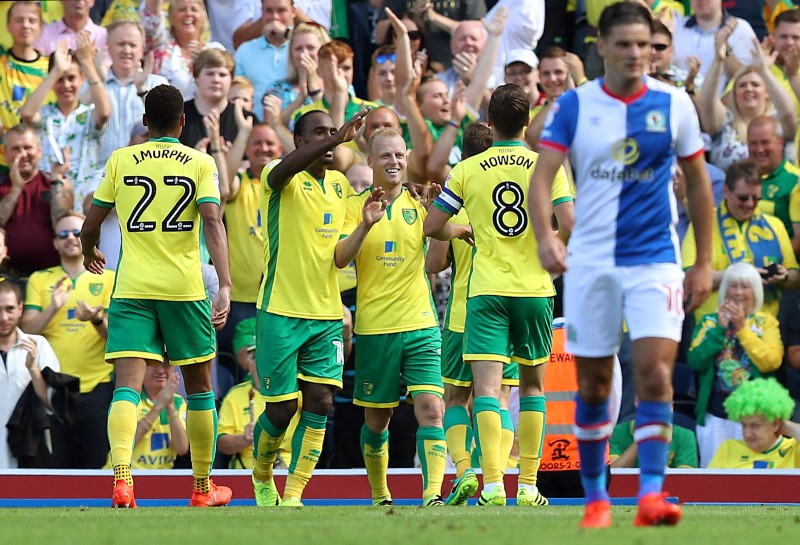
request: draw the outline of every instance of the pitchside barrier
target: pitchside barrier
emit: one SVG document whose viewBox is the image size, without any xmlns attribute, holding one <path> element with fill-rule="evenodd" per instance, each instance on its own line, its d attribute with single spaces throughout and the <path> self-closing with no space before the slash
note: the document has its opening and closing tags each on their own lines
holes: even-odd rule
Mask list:
<svg viewBox="0 0 800 545">
<path fill-rule="evenodd" d="M 683 503 L 800 504 L 800 470 L 706 470 L 668 469 L 665 488 L 674 500 Z M 0 507 L 109 506 L 112 487 L 112 473 L 108 470 L 1 470 L 0 475 Z M 370 505 L 370 489 L 364 469 L 349 470 L 317 470 L 307 487 L 302 501 L 308 505 Z M 191 472 L 187 470 L 134 470 L 136 501 L 141 506 L 187 505 L 191 490 Z M 421 480 L 419 469 L 390 469 L 387 477 L 396 505 L 420 504 Z M 231 487 L 233 491 L 232 505 L 254 505 L 250 470 L 215 470 L 212 477 L 216 483 Z M 614 504 L 634 504 L 638 486 L 638 469 L 613 469 L 610 491 Z M 512 492 L 516 489 L 516 471 L 506 474 L 506 489 Z M 579 505 L 582 500 L 550 498 L 552 505 Z M 279 490 L 283 489 L 286 470 L 275 470 L 275 480 Z M 446 475 L 445 490 L 454 475 Z M 510 504 L 515 495 L 509 492 Z"/>
</svg>

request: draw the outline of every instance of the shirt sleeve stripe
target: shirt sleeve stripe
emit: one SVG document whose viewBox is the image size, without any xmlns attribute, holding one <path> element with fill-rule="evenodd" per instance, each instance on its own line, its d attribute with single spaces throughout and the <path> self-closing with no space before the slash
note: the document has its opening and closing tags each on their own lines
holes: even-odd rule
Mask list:
<svg viewBox="0 0 800 545">
<path fill-rule="evenodd" d="M 700 148 L 699 150 L 688 156 L 684 157 L 679 157 L 680 160 L 687 161 L 695 159 L 700 156 L 704 154 L 705 151 L 704 148 Z"/>
<path fill-rule="evenodd" d="M 448 204 L 442 201 L 440 196 L 433 204 L 436 208 L 449 215 L 454 215 L 458 213 L 458 209 L 454 209 Z"/>
<path fill-rule="evenodd" d="M 562 203 L 567 202 L 572 202 L 575 200 L 570 196 L 566 196 L 552 201 L 552 206 L 556 206 Z"/>
<path fill-rule="evenodd" d="M 220 205 L 220 200 L 216 198 L 212 197 L 205 197 L 198 199 L 197 203 L 198 205 L 209 202 L 215 204 Z"/>
<path fill-rule="evenodd" d="M 548 149 L 562 153 L 567 153 L 568 149 L 567 147 L 555 142 L 550 141 L 540 140 L 539 145 L 540 148 Z"/>
<path fill-rule="evenodd" d="M 102 201 L 94 197 L 91 204 L 96 205 L 100 207 L 108 208 L 112 208 L 114 207 L 114 203 L 110 203 L 105 201 Z"/>
</svg>

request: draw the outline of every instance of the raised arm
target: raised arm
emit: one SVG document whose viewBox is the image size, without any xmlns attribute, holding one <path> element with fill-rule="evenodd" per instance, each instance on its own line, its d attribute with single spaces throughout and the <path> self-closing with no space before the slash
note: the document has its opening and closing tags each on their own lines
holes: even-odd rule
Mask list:
<svg viewBox="0 0 800 545">
<path fill-rule="evenodd" d="M 263 99 L 263 120 L 275 131 L 282 146 L 284 154 L 291 152 L 295 149 L 295 145 L 293 135 L 284 122 L 280 112 L 281 101 L 277 96 L 271 95 L 265 95 Z"/>
<path fill-rule="evenodd" d="M 719 90 L 727 48 L 727 38 L 721 30 L 717 32 L 715 40 L 715 54 L 700 92 L 700 107 L 698 112 L 702 128 L 706 132 L 713 136 L 721 131 L 725 122 L 727 114 L 727 109 L 720 99 Z"/>
<path fill-rule="evenodd" d="M 237 129 L 237 135 L 226 155 L 228 192 L 227 190 L 227 200 L 235 199 L 238 194 L 240 187 L 240 181 L 237 175 L 245 155 L 247 144 L 253 128 L 253 117 L 245 117 L 243 107 L 239 101 L 234 106 L 234 116 Z"/>
<path fill-rule="evenodd" d="M 508 16 L 508 11 L 504 5 L 497 10 L 491 21 L 485 22 L 485 27 L 488 33 L 488 38 L 484 49 L 479 59 L 465 92 L 466 104 L 474 111 L 478 111 L 486 91 L 489 79 L 494 69 L 500 42 L 500 38 L 505 28 Z"/>
<path fill-rule="evenodd" d="M 111 115 L 111 110 L 110 101 L 103 81 L 98 73 L 97 69 L 94 62 L 96 54 L 95 48 L 88 33 L 81 32 L 76 35 L 77 45 L 75 56 L 82 70 L 89 87 L 90 100 L 95 106 L 93 115 L 96 127 L 100 129 L 105 127 Z"/>
<path fill-rule="evenodd" d="M 20 157 L 18 154 L 12 161 L 9 167 L 9 175 L 11 183 L 11 189 L 0 201 L 0 226 L 4 227 L 12 215 L 17 202 L 25 187 L 26 183 L 22 178 L 19 171 L 19 163 Z"/>
<path fill-rule="evenodd" d="M 296 149 L 290 153 L 270 171 L 268 182 L 273 191 L 279 191 L 288 184 L 292 177 L 307 168 L 328 151 L 345 142 L 352 140 L 369 112 L 369 109 L 365 109 L 354 116 L 334 133 L 320 140 L 314 141 Z"/>
<path fill-rule="evenodd" d="M 48 74 L 42 82 L 28 98 L 20 109 L 20 120 L 24 123 L 39 127 L 42 122 L 42 118 L 40 110 L 56 83 L 69 68 L 71 61 L 69 55 L 69 47 L 66 40 L 62 40 L 57 45 L 53 54 L 52 66 Z"/>
<path fill-rule="evenodd" d="M 433 145 L 426 163 L 427 178 L 433 183 L 443 183 L 450 171 L 449 156 L 461 129 L 461 124 L 466 113 L 465 87 L 463 81 L 458 81 L 451 103 L 451 120 L 441 133 Z"/>
<path fill-rule="evenodd" d="M 770 68 L 774 64 L 778 54 L 777 51 L 769 55 L 763 50 L 757 38 L 753 36 L 753 44 L 752 53 L 755 65 L 763 80 L 769 96 L 777 112 L 777 118 L 781 125 L 784 137 L 788 140 L 793 140 L 797 129 L 798 121 L 794 98 L 778 80 L 773 74 Z"/>
</svg>

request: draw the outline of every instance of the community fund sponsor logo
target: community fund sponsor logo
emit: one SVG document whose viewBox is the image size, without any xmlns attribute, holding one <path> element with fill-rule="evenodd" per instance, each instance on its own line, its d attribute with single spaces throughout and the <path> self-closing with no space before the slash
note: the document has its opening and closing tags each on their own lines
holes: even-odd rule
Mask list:
<svg viewBox="0 0 800 545">
<path fill-rule="evenodd" d="M 321 227 L 316 229 L 317 233 L 321 234 L 323 239 L 331 239 L 338 233 L 338 229 L 334 227 Z M 323 226 L 332 225 L 333 223 L 333 214 L 330 212 L 323 213 L 322 222 Z"/>
<path fill-rule="evenodd" d="M 385 267 L 396 267 L 397 264 L 405 261 L 404 257 L 397 255 L 385 255 L 386 254 L 396 254 L 398 251 L 398 245 L 396 241 L 384 241 L 384 255 L 377 255 L 375 260 L 381 261 Z"/>
</svg>

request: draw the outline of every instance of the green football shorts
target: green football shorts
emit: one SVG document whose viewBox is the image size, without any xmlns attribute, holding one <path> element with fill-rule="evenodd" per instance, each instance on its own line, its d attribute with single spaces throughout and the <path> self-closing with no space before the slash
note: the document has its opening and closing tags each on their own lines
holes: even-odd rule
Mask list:
<svg viewBox="0 0 800 545">
<path fill-rule="evenodd" d="M 195 301 L 171 301 L 140 299 L 112 299 L 108 311 L 108 335 L 105 358 L 109 362 L 119 358 L 141 358 L 160 362 L 164 360 L 165 349 L 171 365 L 178 366 L 209 361 L 216 356 L 216 335 L 211 323 L 211 304 L 209 300 Z"/>
<path fill-rule="evenodd" d="M 260 392 L 267 402 L 278 402 L 299 397 L 299 380 L 307 382 L 331 385 L 341 389 L 344 360 L 344 348 L 342 336 L 343 320 L 318 320 L 287 317 L 259 310 L 257 315 L 256 332 L 256 364 L 260 387 Z"/>
<path fill-rule="evenodd" d="M 441 339 L 439 327 L 433 327 L 407 332 L 358 336 L 355 366 L 355 385 L 352 403 L 359 406 L 379 408 L 389 408 L 398 406 L 400 397 L 400 376 L 404 378 L 408 393 L 412 398 L 420 393 L 430 393 L 442 398 L 444 392 L 440 365 Z"/>
<path fill-rule="evenodd" d="M 462 355 L 464 334 L 445 329 L 442 334 L 442 346 L 441 369 L 443 382 L 452 385 L 466 387 L 471 387 L 473 380 L 472 370 L 469 364 L 464 362 Z M 503 365 L 503 385 L 519 386 L 519 369 L 517 363 L 513 362 Z"/>
<path fill-rule="evenodd" d="M 552 344 L 552 327 L 553 297 L 516 297 L 484 295 L 467 299 L 467 313 L 463 357 L 464 361 L 499 361 L 503 363 L 515 362 L 524 365 L 535 366 L 549 361 Z"/>
</svg>

